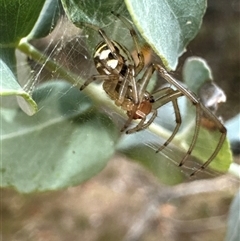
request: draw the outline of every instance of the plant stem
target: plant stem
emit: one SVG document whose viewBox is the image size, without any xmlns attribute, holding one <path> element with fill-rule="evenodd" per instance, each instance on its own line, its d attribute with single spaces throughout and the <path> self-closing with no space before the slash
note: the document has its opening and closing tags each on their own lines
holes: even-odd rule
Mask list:
<svg viewBox="0 0 240 241">
<path fill-rule="evenodd" d="M 28 42 L 26 38 L 22 38 L 17 48 L 28 56 L 35 60 L 36 62 L 41 64 L 45 67 L 51 72 L 54 73 L 58 73 L 61 78 L 65 79 L 69 82 L 75 85 L 77 84 L 76 79 L 80 79 L 78 77 L 68 71 L 64 67 L 60 65 L 56 62 L 50 59 L 50 57 L 48 57 L 43 54 L 39 51 L 33 46 Z"/>
</svg>

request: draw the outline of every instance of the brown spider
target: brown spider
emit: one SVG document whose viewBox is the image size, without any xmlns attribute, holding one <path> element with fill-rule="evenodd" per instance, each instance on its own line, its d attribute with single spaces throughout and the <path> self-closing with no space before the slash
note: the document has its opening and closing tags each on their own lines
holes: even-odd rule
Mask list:
<svg viewBox="0 0 240 241">
<path fill-rule="evenodd" d="M 99 74 L 91 77 L 81 86 L 80 90 L 82 90 L 92 82 L 96 80 L 103 80 L 103 88 L 112 100 L 127 113 L 128 119 L 121 131 L 126 131 L 127 135 L 147 128 L 154 120 L 157 116 L 157 109 L 171 101 L 174 109 L 176 125 L 171 135 L 165 142 L 156 152 L 163 150 L 174 138 L 178 131 L 182 122 L 177 99 L 182 96 L 186 96 L 196 108 L 196 121 L 195 128 L 192 140 L 188 150 L 178 166 L 183 166 L 185 161 L 191 154 L 195 146 L 198 136 L 200 128 L 202 114 L 212 120 L 221 134 L 218 144 L 210 157 L 203 165 L 194 171 L 191 175 L 192 176 L 199 171 L 205 169 L 216 156 L 220 150 L 224 142 L 226 135 L 226 129 L 216 116 L 200 102 L 198 98 L 177 81 L 159 64 L 151 63 L 145 70 L 141 78 L 138 78 L 139 73 L 144 69 L 144 58 L 139 46 L 137 34 L 128 20 L 124 17 L 118 14 L 112 13 L 122 21 L 129 30 L 133 40 L 137 54 L 138 60 L 137 65 L 127 48 L 115 41 L 110 39 L 102 29 L 94 25 L 87 23 L 83 24 L 93 29 L 98 32 L 103 39 L 96 47 L 95 52 L 93 57 L 96 68 Z M 160 89 L 153 93 L 149 93 L 146 89 L 152 76 L 154 71 L 158 71 L 161 77 L 165 79 L 169 84 L 176 88 L 166 87 Z M 133 119 L 139 119 L 140 121 L 135 127 L 128 129 Z"/>
</svg>

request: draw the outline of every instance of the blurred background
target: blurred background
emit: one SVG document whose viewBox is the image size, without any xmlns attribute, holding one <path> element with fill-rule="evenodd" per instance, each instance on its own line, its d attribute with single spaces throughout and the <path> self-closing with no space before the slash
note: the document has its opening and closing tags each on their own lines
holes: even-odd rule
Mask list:
<svg viewBox="0 0 240 241">
<path fill-rule="evenodd" d="M 162 184 L 149 172 L 142 167 L 122 156 L 116 154 L 102 172 L 82 185 L 65 190 L 53 192 L 27 195 L 23 195 L 9 189 L 1 189 L 1 207 L 0 211 L 2 220 L 0 240 L 7 241 L 13 240 L 26 241 L 30 240 L 41 241 L 56 241 L 73 240 L 96 241 L 132 241 L 136 240 L 147 241 L 157 241 L 162 240 L 171 241 L 224 240 L 226 232 L 229 207 L 234 196 L 239 187 L 239 181 L 228 174 L 208 180 L 198 180 L 169 187 Z M 181 69 L 186 58 L 190 56 L 199 56 L 205 59 L 212 68 L 214 80 L 225 92 L 227 96 L 227 102 L 221 105 L 218 112 L 225 121 L 231 119 L 240 112 L 240 33 L 239 29 L 240 17 L 240 2 L 236 0 L 229 1 L 223 0 L 209 0 L 206 14 L 200 32 L 188 47 L 188 51 L 182 56 L 176 74 L 181 76 Z M 235 155 L 235 161 L 239 163 L 239 156 Z"/>
</svg>

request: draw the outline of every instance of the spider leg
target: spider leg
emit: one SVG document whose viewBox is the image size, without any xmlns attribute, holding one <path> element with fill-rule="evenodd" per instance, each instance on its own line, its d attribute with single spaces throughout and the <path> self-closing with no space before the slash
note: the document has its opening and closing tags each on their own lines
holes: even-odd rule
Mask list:
<svg viewBox="0 0 240 241">
<path fill-rule="evenodd" d="M 147 87 L 155 70 L 154 65 L 152 64 L 149 66 L 148 66 L 143 75 L 141 79 L 137 81 L 138 85 L 138 89 L 140 101 L 142 100 Z"/>
<path fill-rule="evenodd" d="M 142 77 L 139 81 L 136 81 L 136 79 L 133 75 L 129 75 L 130 82 L 132 86 L 132 95 L 134 106 L 131 112 L 131 114 L 123 127 L 121 131 L 122 131 L 126 130 L 131 123 L 136 112 L 138 107 L 139 103 L 141 103 L 143 98 L 146 91 L 147 86 L 155 69 L 153 65 L 150 65 L 145 71 Z M 140 123 L 143 123 L 145 121 L 140 121 Z M 130 66 L 131 68 L 133 67 L 131 66 Z M 150 122 L 149 126 L 151 124 Z"/>
<path fill-rule="evenodd" d="M 152 115 L 149 120 L 145 123 L 146 117 L 145 113 L 138 113 L 139 116 L 140 114 L 142 118 L 141 120 L 135 128 L 130 129 L 125 133 L 129 134 L 145 129 L 152 123 L 157 116 L 157 109 L 169 102 L 173 102 L 174 107 L 175 105 L 176 121 L 177 124 L 172 134 L 164 144 L 162 149 L 169 144 L 176 134 L 181 124 L 181 118 L 180 113 L 177 102 L 177 98 L 178 98 L 183 95 L 181 92 L 172 90 L 171 88 L 163 88 L 153 94 L 154 104 L 154 109 L 151 111 Z M 154 95 L 157 96 L 161 93 L 161 97 L 157 99 L 155 99 Z M 158 153 L 161 150 L 157 150 Z"/>
<path fill-rule="evenodd" d="M 119 55 L 118 55 L 114 46 L 111 41 L 107 36 L 104 30 L 95 25 L 91 23 L 84 23 L 86 22 L 79 23 L 75 22 L 77 23 L 74 23 L 77 27 L 82 28 L 84 26 L 88 27 L 96 31 L 97 32 L 98 32 L 105 42 L 113 55 L 119 62 L 120 60 Z"/>
<path fill-rule="evenodd" d="M 201 119 L 201 107 L 199 103 L 199 102 L 197 103 L 192 103 L 195 105 L 196 109 L 196 115 L 195 124 L 195 128 L 191 143 L 187 152 L 179 164 L 179 166 L 185 165 L 184 164 L 187 159 L 191 154 L 196 144 L 197 139 L 199 134 L 201 122 L 200 123 Z"/>
<path fill-rule="evenodd" d="M 133 66 L 129 66 L 129 68 L 128 68 L 130 72 L 127 79 L 131 85 L 132 94 L 131 95 L 133 103 L 134 104 L 132 109 L 131 111 L 131 115 L 129 115 L 128 119 L 125 123 L 122 129 L 121 128 L 121 132 L 125 131 L 131 123 L 135 114 L 137 110 L 137 108 L 139 104 L 140 99 L 139 98 L 139 93 L 138 88 L 135 77 L 133 75 L 134 71 Z M 129 87 L 130 86 L 127 86 L 125 87 Z M 128 88 L 126 90 L 127 92 Z"/>
<path fill-rule="evenodd" d="M 204 164 L 199 168 L 192 173 L 191 174 L 190 176 L 193 176 L 198 172 L 205 169 L 217 155 L 221 148 L 223 144 L 226 137 L 227 131 L 223 124 L 219 120 L 209 109 L 204 106 L 205 105 L 200 104 L 203 111 L 205 115 L 206 115 L 213 120 L 216 125 L 216 126 L 219 130 L 221 134 L 220 139 L 213 153 L 212 154 Z"/>
<path fill-rule="evenodd" d="M 103 81 L 108 80 L 112 81 L 110 80 L 115 80 L 119 78 L 119 74 L 117 70 L 116 69 L 112 69 L 107 63 L 107 60 L 103 59 L 99 61 L 101 62 L 101 64 L 110 72 L 108 73 L 112 73 L 113 74 L 94 75 L 87 80 L 80 88 L 80 90 L 82 90 L 88 85 L 94 81 L 97 80 L 101 80 Z M 122 92 L 121 88 L 120 91 L 121 92 Z M 124 80 L 126 79 L 125 77 Z M 128 71 L 129 73 L 129 70 Z M 127 74 L 128 76 L 128 73 Z"/>
<path fill-rule="evenodd" d="M 126 131 L 126 134 L 129 134 L 140 131 L 147 128 L 154 120 L 156 118 L 157 114 L 157 110 L 152 110 L 151 114 L 152 112 L 152 114 L 151 118 L 144 124 L 144 123 L 146 119 L 146 114 L 145 116 L 144 112 L 141 120 L 138 124 L 138 125 L 133 128 Z"/>
<path fill-rule="evenodd" d="M 118 78 L 117 77 L 116 75 L 94 75 L 92 76 L 86 80 L 84 84 L 80 87 L 80 91 L 81 91 L 85 88 L 91 83 L 98 80 L 107 81 L 111 81 Z"/>
<path fill-rule="evenodd" d="M 117 96 L 116 103 L 117 105 L 121 105 L 123 102 L 127 92 L 129 85 L 129 83 L 130 73 L 132 77 L 133 75 L 133 67 L 132 69 L 130 65 L 128 69 L 127 67 L 127 71 L 125 75 L 123 76 L 119 75 L 119 73 L 116 69 L 112 69 L 107 63 L 107 60 L 103 60 L 105 59 L 101 60 L 100 59 L 101 64 L 110 72 L 108 73 L 114 73 L 115 80 L 116 79 L 118 79 L 118 81 L 114 87 L 114 89 L 111 85 L 111 90 L 107 92 L 109 94 L 115 91 L 118 93 L 118 98 Z M 120 82 L 120 88 L 117 90 L 118 87 Z M 107 75 L 106 73 L 106 76 L 114 76 L 112 75 Z M 107 90 L 104 87 L 105 91 Z M 112 80 L 114 80 L 113 78 Z"/>
<path fill-rule="evenodd" d="M 170 75 L 168 73 L 163 67 L 158 64 L 153 66 L 155 66 L 155 67 L 159 72 L 161 76 L 162 77 L 169 83 L 173 85 L 181 92 L 195 105 L 196 109 L 196 121 L 195 128 L 192 140 L 188 150 L 183 158 L 179 164 L 179 166 L 181 166 L 185 163 L 186 159 L 190 156 L 195 146 L 199 132 L 200 128 L 200 118 L 201 108 L 200 103 L 196 97 L 178 82 Z"/>
<path fill-rule="evenodd" d="M 137 83 L 136 79 L 134 75 L 134 67 L 130 65 L 129 67 L 130 73 L 129 77 L 129 81 L 131 85 L 132 89 L 132 95 L 133 103 L 136 105 L 138 105 L 141 100 L 140 98 L 142 98 L 139 95 L 139 85 Z"/>
<path fill-rule="evenodd" d="M 170 102 L 172 102 L 174 110 L 175 116 L 175 120 L 176 124 L 174 129 L 172 132 L 172 133 L 162 146 L 158 148 L 159 149 L 155 152 L 159 152 L 169 145 L 169 144 L 173 139 L 177 133 L 180 127 L 182 122 L 179 108 L 177 100 L 180 97 L 184 95 L 179 91 L 175 90 L 174 90 L 169 87 L 167 87 L 158 91 L 153 94 L 153 97 L 155 101 L 154 106 L 155 109 L 157 109 L 166 104 Z M 160 98 L 157 98 L 157 95 L 159 95 L 159 91 L 161 95 Z M 164 95 L 163 96 L 163 91 L 167 93 Z"/>
<path fill-rule="evenodd" d="M 127 129 L 131 122 L 135 113 L 138 111 L 138 115 L 141 116 L 141 120 L 135 128 L 130 129 L 125 133 L 129 134 L 138 131 L 142 130 L 148 127 L 153 121 L 156 118 L 157 114 L 156 108 L 152 111 L 152 115 L 150 119 L 144 124 L 144 123 L 146 119 L 146 114 L 138 110 L 138 104 L 141 103 L 146 93 L 146 89 L 148 85 L 155 70 L 153 63 L 149 66 L 148 66 L 143 75 L 141 79 L 136 83 L 135 77 L 134 79 L 133 77 L 131 81 L 132 85 L 136 86 L 136 95 L 138 92 L 138 101 L 137 103 L 135 98 L 135 105 L 133 111 L 132 109 L 132 114 L 124 125 L 123 130 Z M 170 91 L 172 92 L 173 90 L 169 88 L 164 88 L 155 93 L 156 99 L 158 95 L 163 96 L 167 96 L 168 98 L 168 93 L 166 93 Z M 167 97 L 166 100 L 161 101 L 161 105 L 162 105 L 170 101 Z M 134 97 L 133 99 L 134 102 Z M 133 95 L 134 96 L 134 92 Z"/>
<path fill-rule="evenodd" d="M 144 58 L 143 54 L 140 49 L 138 42 L 138 36 L 132 25 L 129 21 L 129 20 L 119 14 L 115 13 L 112 11 L 111 13 L 121 20 L 126 26 L 128 28 L 133 40 L 138 57 L 139 62 L 136 66 L 135 71 L 137 76 L 140 72 L 141 72 L 144 66 Z"/>
<path fill-rule="evenodd" d="M 199 101 L 195 96 L 195 95 L 190 92 L 170 75 L 168 73 L 163 67 L 158 64 L 153 66 L 159 71 L 159 72 L 162 77 L 169 83 L 173 85 L 181 92 L 195 105 L 196 109 L 196 118 L 195 122 L 196 122 L 193 138 L 189 148 L 186 154 L 181 161 L 179 165 L 180 166 L 182 166 L 187 158 L 188 158 L 192 151 L 195 146 L 199 132 L 201 123 L 200 124 L 201 118 L 201 112 L 203 111 L 205 115 L 206 115 L 212 119 L 215 123 L 221 134 L 220 139 L 213 153 L 212 154 L 205 163 L 191 174 L 191 176 L 195 175 L 198 172 L 202 170 L 208 166 L 215 157 L 216 157 L 222 146 L 226 137 L 226 129 L 214 114 L 208 109 L 203 105 Z"/>
<path fill-rule="evenodd" d="M 86 86 L 92 82 L 97 79 L 105 81 L 110 81 L 114 82 L 114 80 L 118 80 L 115 85 L 111 85 L 110 90 L 111 88 L 110 92 L 105 89 L 105 91 L 107 91 L 109 95 L 111 95 L 110 93 L 115 90 L 118 92 L 118 96 L 116 102 L 117 105 L 121 105 L 122 101 L 123 102 L 127 92 L 129 85 L 129 79 L 130 73 L 132 77 L 134 72 L 133 66 L 129 66 L 125 75 L 126 76 L 122 76 L 118 74 L 120 73 L 115 69 L 110 67 L 106 59 L 103 59 L 99 60 L 103 67 L 104 66 L 109 72 L 114 74 L 99 75 L 95 75 L 84 83 L 82 87 L 81 85 L 80 91 L 81 90 L 86 87 Z M 116 87 L 117 89 L 119 83 L 121 83 L 119 90 L 116 90 Z M 103 84 L 104 86 L 109 85 L 107 84 Z M 133 88 L 136 89 L 136 88 L 137 87 Z M 105 76 L 106 78 L 103 77 Z M 134 87 L 134 82 L 133 85 Z"/>
<path fill-rule="evenodd" d="M 120 77 L 123 79 L 119 90 L 118 91 L 119 95 L 117 100 L 117 103 L 122 104 L 124 102 L 127 92 L 129 88 L 129 85 L 131 82 L 134 95 L 134 101 L 138 102 L 138 96 L 136 96 L 136 89 L 135 78 L 133 76 L 133 66 L 129 66 L 129 67 L 125 76 L 124 77 Z"/>
<path fill-rule="evenodd" d="M 121 130 L 121 132 L 124 132 L 128 127 L 131 123 L 133 119 L 134 114 L 137 110 L 137 107 L 136 104 L 133 108 L 132 113 L 128 118 Z"/>
</svg>

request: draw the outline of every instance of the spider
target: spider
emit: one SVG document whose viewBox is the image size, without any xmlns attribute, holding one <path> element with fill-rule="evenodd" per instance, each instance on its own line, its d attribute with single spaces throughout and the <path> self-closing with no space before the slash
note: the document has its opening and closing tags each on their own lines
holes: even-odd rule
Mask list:
<svg viewBox="0 0 240 241">
<path fill-rule="evenodd" d="M 201 122 L 201 117 L 205 116 L 211 119 L 221 134 L 217 146 L 207 161 L 194 171 L 192 172 L 191 176 L 195 175 L 198 171 L 205 169 L 216 156 L 220 150 L 226 137 L 226 129 L 216 116 L 200 102 L 198 98 L 170 75 L 163 66 L 157 63 L 152 63 L 144 69 L 144 57 L 139 46 L 137 34 L 133 27 L 131 22 L 126 18 L 116 13 L 112 12 L 117 18 L 121 20 L 128 29 L 131 35 L 137 54 L 138 61 L 134 60 L 129 50 L 124 46 L 109 38 L 103 30 L 97 26 L 89 23 L 84 23 L 84 25 L 93 29 L 104 39 L 96 47 L 93 57 L 95 66 L 99 74 L 91 76 L 79 89 L 82 90 L 94 81 L 99 80 L 103 81 L 103 89 L 114 102 L 126 112 L 128 118 L 121 131 L 124 131 L 128 134 L 146 129 L 157 117 L 157 110 L 162 106 L 172 101 L 174 111 L 176 124 L 171 134 L 165 142 L 156 152 L 159 152 L 169 145 L 177 133 L 182 123 L 181 116 L 177 99 L 182 96 L 187 97 L 196 108 L 195 130 L 189 148 L 180 162 L 178 166 L 182 166 L 186 160 L 191 154 L 195 146 L 199 133 Z M 152 76 L 155 71 L 159 73 L 161 77 L 167 81 L 170 85 L 176 88 L 165 87 L 151 93 L 146 90 Z M 134 128 L 129 128 L 130 124 L 137 119 L 141 120 Z M 138 77 L 142 71 L 142 78 Z"/>
</svg>

